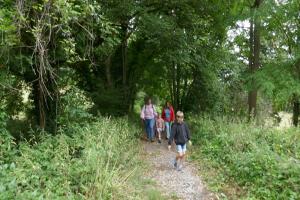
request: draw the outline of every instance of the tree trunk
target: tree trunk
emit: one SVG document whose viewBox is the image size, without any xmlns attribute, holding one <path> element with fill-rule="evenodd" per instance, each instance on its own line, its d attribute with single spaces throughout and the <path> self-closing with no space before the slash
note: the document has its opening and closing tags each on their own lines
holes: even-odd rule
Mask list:
<svg viewBox="0 0 300 200">
<path fill-rule="evenodd" d="M 128 76 L 127 71 L 128 73 L 127 58 L 127 45 L 128 41 L 127 41 L 129 36 L 128 29 L 128 22 L 124 22 L 121 26 L 122 26 L 123 38 L 121 46 L 122 65 L 122 81 L 123 89 L 124 105 L 124 109 L 129 109 L 130 100 L 129 96 L 129 92 L 128 79 L 127 81 Z"/>
<path fill-rule="evenodd" d="M 184 81 L 182 93 L 181 98 L 181 108 L 183 112 L 185 106 L 186 105 L 184 105 L 187 98 L 188 90 L 188 78 L 186 77 L 184 77 Z"/>
<path fill-rule="evenodd" d="M 295 97 L 293 101 L 293 124 L 296 128 L 298 125 L 299 120 L 300 104 L 299 99 Z"/>
<path fill-rule="evenodd" d="M 137 91 L 136 87 L 134 83 L 130 83 L 130 80 L 129 82 L 130 88 L 128 92 L 128 112 L 131 113 L 134 111 L 134 104 Z"/>
<path fill-rule="evenodd" d="M 121 24 L 123 36 L 121 47 L 122 61 L 122 68 L 123 78 L 122 76 L 123 86 L 125 87 L 127 83 L 127 46 L 128 32 L 128 24 L 129 23 L 125 22 Z"/>
<path fill-rule="evenodd" d="M 32 92 L 34 103 L 34 111 L 36 118 L 37 123 L 41 129 L 47 131 L 51 133 L 56 133 L 57 129 L 58 104 L 59 96 L 58 97 L 58 92 L 56 88 L 56 84 L 52 81 L 48 79 L 47 82 L 48 90 L 50 93 L 51 97 L 48 95 L 43 94 L 40 81 L 34 81 L 32 87 Z"/>
<path fill-rule="evenodd" d="M 174 79 L 168 79 L 167 82 L 168 80 L 169 92 L 170 96 L 170 100 L 173 106 L 174 103 L 174 100 L 173 95 L 174 97 L 173 92 L 173 85 L 172 80 Z M 171 77 L 170 75 L 169 77 Z"/>
<path fill-rule="evenodd" d="M 176 66 L 176 97 L 177 103 L 176 101 L 177 106 L 177 110 L 181 110 L 180 94 L 180 81 L 181 67 L 178 63 Z"/>
<path fill-rule="evenodd" d="M 177 97 L 176 93 L 177 95 L 176 90 L 177 92 L 176 87 L 176 75 L 177 77 L 176 70 L 176 65 L 174 61 L 172 63 L 172 91 L 173 95 L 172 99 L 173 103 L 172 101 L 175 110 L 179 109 L 178 108 L 177 99 L 175 98 Z"/>
<path fill-rule="evenodd" d="M 57 120 L 58 112 L 59 94 L 58 89 L 56 84 L 54 80 L 48 75 L 48 81 L 47 79 L 48 88 L 50 95 L 46 96 L 46 123 L 45 130 L 51 133 L 55 134 L 57 131 Z"/>
<path fill-rule="evenodd" d="M 249 48 L 250 46 L 249 55 L 249 69 L 250 73 L 253 73 L 253 62 L 254 58 L 253 51 L 253 45 L 254 43 L 253 38 L 254 36 L 253 32 L 254 27 L 253 16 L 253 9 L 251 9 L 250 29 L 249 36 Z M 248 111 L 249 119 L 252 118 L 253 114 L 253 109 L 255 109 L 255 105 L 253 101 L 256 97 L 255 93 L 254 93 L 251 91 L 249 91 L 248 98 L 248 107 L 249 105 Z M 254 80 L 251 80 L 251 84 L 253 81 Z"/>
<path fill-rule="evenodd" d="M 127 40 L 124 40 L 122 43 L 122 64 L 123 80 L 123 86 L 125 87 L 127 83 Z"/>
<path fill-rule="evenodd" d="M 250 37 L 249 42 L 250 46 L 249 65 L 249 67 L 251 75 L 255 74 L 260 65 L 260 19 L 257 13 L 257 9 L 258 9 L 261 3 L 261 0 L 256 0 L 252 8 L 251 9 L 250 32 Z M 248 99 L 249 111 L 248 109 L 249 119 L 250 119 L 255 117 L 257 113 L 257 89 L 255 81 L 252 78 L 251 83 L 251 90 L 249 93 Z"/>
<path fill-rule="evenodd" d="M 45 102 L 44 100 L 42 91 L 40 87 L 41 83 L 39 79 L 38 84 L 38 104 L 39 120 L 39 125 L 42 130 L 44 130 L 46 125 L 46 119 L 45 106 Z"/>
<path fill-rule="evenodd" d="M 113 85 L 111 75 L 111 55 L 109 55 L 105 61 L 105 64 L 106 76 L 108 88 L 112 88 Z"/>
</svg>

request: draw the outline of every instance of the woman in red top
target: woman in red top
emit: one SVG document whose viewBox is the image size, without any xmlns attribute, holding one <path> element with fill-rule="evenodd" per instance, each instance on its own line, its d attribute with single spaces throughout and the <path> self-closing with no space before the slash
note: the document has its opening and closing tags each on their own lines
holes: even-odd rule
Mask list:
<svg viewBox="0 0 300 200">
<path fill-rule="evenodd" d="M 167 101 L 162 111 L 162 118 L 164 119 L 166 132 L 167 134 L 167 139 L 169 139 L 171 131 L 171 123 L 174 121 L 175 117 L 174 110 L 171 104 Z"/>
</svg>

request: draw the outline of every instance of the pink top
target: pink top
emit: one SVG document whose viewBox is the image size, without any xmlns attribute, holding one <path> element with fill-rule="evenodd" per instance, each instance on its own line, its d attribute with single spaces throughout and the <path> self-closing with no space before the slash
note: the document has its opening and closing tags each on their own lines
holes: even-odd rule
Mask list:
<svg viewBox="0 0 300 200">
<path fill-rule="evenodd" d="M 157 114 L 155 110 L 155 108 L 153 104 L 149 104 L 151 105 L 144 105 L 141 112 L 140 117 L 143 119 L 154 119 Z"/>
<path fill-rule="evenodd" d="M 164 120 L 162 118 L 158 118 L 157 120 L 156 118 L 156 128 L 164 128 Z"/>
</svg>

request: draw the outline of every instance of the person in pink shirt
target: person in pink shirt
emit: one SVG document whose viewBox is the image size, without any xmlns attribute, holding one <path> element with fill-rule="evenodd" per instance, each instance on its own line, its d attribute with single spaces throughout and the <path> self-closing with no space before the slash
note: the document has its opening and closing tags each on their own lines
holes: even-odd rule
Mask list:
<svg viewBox="0 0 300 200">
<path fill-rule="evenodd" d="M 164 130 L 165 129 L 165 125 L 164 121 L 159 114 L 160 113 L 156 113 L 158 114 L 156 120 L 156 127 L 158 135 L 158 143 L 161 143 L 161 134 Z"/>
<path fill-rule="evenodd" d="M 148 140 L 152 142 L 154 141 L 154 130 L 155 118 L 157 115 L 155 108 L 155 107 L 152 103 L 151 98 L 148 98 L 146 101 L 146 103 L 142 108 L 140 115 L 141 118 L 144 122 L 146 128 L 147 136 Z"/>
</svg>

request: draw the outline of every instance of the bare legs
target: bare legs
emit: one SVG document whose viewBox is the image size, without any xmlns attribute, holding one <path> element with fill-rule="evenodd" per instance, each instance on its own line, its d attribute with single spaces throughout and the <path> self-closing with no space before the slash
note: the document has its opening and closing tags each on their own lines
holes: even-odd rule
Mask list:
<svg viewBox="0 0 300 200">
<path fill-rule="evenodd" d="M 185 152 L 178 152 L 176 156 L 176 160 L 174 166 L 178 169 L 176 170 L 181 170 L 182 165 L 185 157 Z"/>
</svg>

